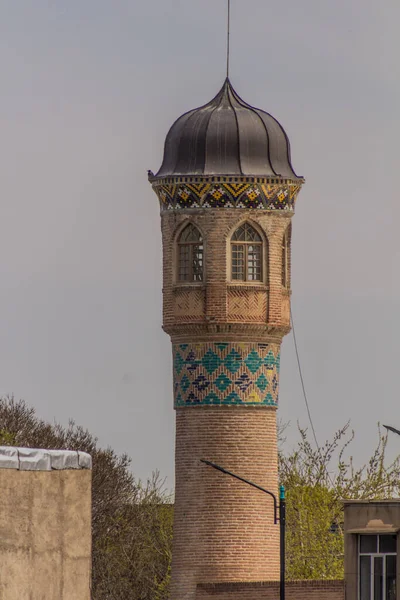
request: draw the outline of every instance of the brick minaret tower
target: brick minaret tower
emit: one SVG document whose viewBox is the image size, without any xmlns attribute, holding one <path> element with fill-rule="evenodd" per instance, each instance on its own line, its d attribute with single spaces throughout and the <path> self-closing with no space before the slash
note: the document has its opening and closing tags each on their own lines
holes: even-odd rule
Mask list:
<svg viewBox="0 0 400 600">
<path fill-rule="evenodd" d="M 291 165 L 289 141 L 281 125 L 270 115 L 245 103 L 237 94 L 227 78 L 219 94 L 208 104 L 183 115 L 173 125 L 166 139 L 163 164 L 156 175 L 149 173 L 149 179 L 160 201 L 163 249 L 163 328 L 171 336 L 173 355 L 174 403 L 176 411 L 176 480 L 171 600 L 195 600 L 199 584 L 277 580 L 279 576 L 279 525 L 273 525 L 273 507 L 271 498 L 200 463 L 200 459 L 208 459 L 278 494 L 276 415 L 278 402 L 280 347 L 283 336 L 290 330 L 290 262 L 291 220 L 297 195 L 304 180 L 296 175 Z"/>
</svg>

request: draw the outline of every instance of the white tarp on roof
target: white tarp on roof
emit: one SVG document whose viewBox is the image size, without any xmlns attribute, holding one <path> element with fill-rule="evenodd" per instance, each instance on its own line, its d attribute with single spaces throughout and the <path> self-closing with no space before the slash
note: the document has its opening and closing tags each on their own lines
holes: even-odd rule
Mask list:
<svg viewBox="0 0 400 600">
<path fill-rule="evenodd" d="M 45 471 L 75 469 L 92 469 L 92 460 L 90 455 L 84 452 L 65 450 L 51 450 L 0 446 L 0 468 L 23 470 L 34 470 Z"/>
</svg>

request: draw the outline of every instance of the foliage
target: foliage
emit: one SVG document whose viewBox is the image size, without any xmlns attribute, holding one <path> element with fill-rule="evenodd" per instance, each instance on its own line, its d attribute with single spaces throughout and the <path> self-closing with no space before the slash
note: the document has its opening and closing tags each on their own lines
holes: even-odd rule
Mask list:
<svg viewBox="0 0 400 600">
<path fill-rule="evenodd" d="M 92 434 L 71 422 L 66 428 L 39 420 L 34 410 L 21 401 L 17 402 L 12 398 L 0 398 L 0 444 L 32 447 L 77 449 L 89 452 L 93 459 L 93 600 L 166 600 L 168 596 L 171 556 L 173 508 L 157 473 L 145 485 L 135 479 L 130 470 L 130 460 L 126 455 L 118 456 L 111 448 L 101 449 Z M 362 468 L 356 468 L 351 458 L 345 458 L 354 436 L 348 424 L 336 433 L 332 441 L 317 449 L 310 443 L 307 430 L 299 428 L 300 440 L 293 451 L 285 454 L 284 425 L 279 424 L 280 449 L 279 454 L 279 477 L 287 492 L 287 579 L 330 579 L 343 577 L 343 514 L 342 499 L 380 499 L 398 496 L 400 491 L 400 456 L 387 466 L 386 461 L 387 436 L 379 433 L 378 443 L 369 461 Z"/>
<path fill-rule="evenodd" d="M 281 447 L 279 457 L 280 482 L 285 486 L 287 494 L 287 578 L 292 579 L 328 579 L 343 578 L 343 499 L 381 499 L 399 496 L 400 482 L 400 456 L 386 466 L 387 435 L 382 435 L 380 429 L 377 446 L 368 462 L 360 468 L 356 468 L 351 457 L 346 459 L 347 450 L 355 435 L 348 424 L 335 434 L 333 440 L 316 450 L 311 444 L 306 430 L 299 428 L 300 440 L 295 450 L 286 456 Z"/>
<path fill-rule="evenodd" d="M 52 449 L 82 450 L 91 454 L 93 462 L 92 501 L 93 562 L 93 600 L 165 600 L 168 596 L 169 568 L 171 552 L 172 524 L 172 507 L 157 474 L 144 485 L 135 479 L 130 470 L 130 460 L 126 455 L 118 456 L 111 448 L 103 449 L 98 447 L 97 439 L 86 430 L 72 422 L 66 428 L 44 422 L 37 417 L 34 410 L 21 401 L 0 397 L 0 444 Z"/>
</svg>

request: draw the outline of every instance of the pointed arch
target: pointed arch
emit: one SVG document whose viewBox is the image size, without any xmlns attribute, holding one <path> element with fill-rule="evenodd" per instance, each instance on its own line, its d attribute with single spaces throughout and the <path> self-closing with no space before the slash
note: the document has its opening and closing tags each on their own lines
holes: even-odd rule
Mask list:
<svg viewBox="0 0 400 600">
<path fill-rule="evenodd" d="M 184 283 L 202 282 L 204 277 L 204 250 L 203 237 L 199 229 L 193 223 L 189 222 L 179 233 L 177 237 L 177 281 Z"/>
<path fill-rule="evenodd" d="M 247 220 L 238 226 L 231 235 L 231 277 L 232 281 L 241 282 L 262 282 L 266 273 L 266 261 L 264 257 L 265 252 L 263 238 L 257 230 Z"/>
</svg>

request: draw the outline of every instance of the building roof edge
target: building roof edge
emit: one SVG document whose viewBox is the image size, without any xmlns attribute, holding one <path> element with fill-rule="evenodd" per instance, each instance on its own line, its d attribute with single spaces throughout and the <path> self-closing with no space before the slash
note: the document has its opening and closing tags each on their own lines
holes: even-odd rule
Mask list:
<svg viewBox="0 0 400 600">
<path fill-rule="evenodd" d="M 64 470 L 90 470 L 92 467 L 92 458 L 88 453 L 79 451 L 67 450 L 54 450 L 0 446 L 0 469 L 13 469 L 23 471 L 41 471 Z"/>
</svg>

